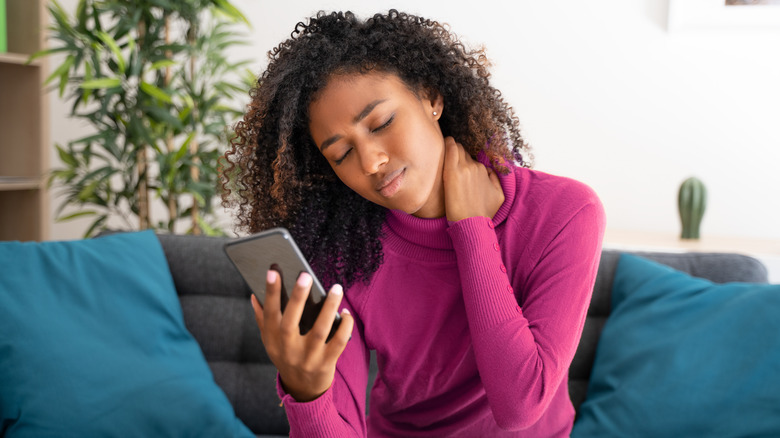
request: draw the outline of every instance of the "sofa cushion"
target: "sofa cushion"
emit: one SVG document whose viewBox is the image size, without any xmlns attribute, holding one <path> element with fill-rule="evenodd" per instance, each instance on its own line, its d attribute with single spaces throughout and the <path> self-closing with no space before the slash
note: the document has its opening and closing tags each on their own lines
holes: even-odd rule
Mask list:
<svg viewBox="0 0 780 438">
<path fill-rule="evenodd" d="M 602 253 L 597 276 L 581 339 L 569 370 L 569 392 L 574 407 L 579 413 L 579 407 L 585 399 L 595 357 L 598 341 L 611 309 L 613 280 L 622 251 L 606 248 Z M 678 253 L 652 252 L 635 252 L 634 254 L 663 264 L 697 277 L 704 278 L 717 283 L 738 282 L 768 283 L 768 271 L 760 261 L 752 257 L 740 254 L 728 253 L 700 253 L 696 252 Z"/>
<path fill-rule="evenodd" d="M 675 436 L 769 436 L 780 431 L 780 382 L 777 378 L 780 362 L 780 285 L 745 283 L 716 284 L 634 255 L 622 254 L 616 269 L 612 291 L 612 310 L 600 337 L 586 400 L 582 405 L 572 433 L 572 437 Z"/>
<path fill-rule="evenodd" d="M 152 231 L 112 235 L 95 239 L 67 242 L 0 242 L 0 368 L 0 434 L 9 437 L 61 437 L 126 436 L 130 437 L 231 436 L 254 436 L 236 417 L 228 400 L 215 382 L 197 343 L 185 328 L 181 309 L 160 243 Z"/>
<path fill-rule="evenodd" d="M 275 387 L 277 371 L 265 351 L 249 299 L 251 292 L 237 270 L 225 254 L 223 246 L 232 239 L 225 237 L 159 234 L 158 238 L 165 252 L 182 308 L 186 326 L 198 342 L 218 384 L 224 389 L 237 415 L 254 433 L 264 436 L 285 436 L 289 434 L 289 426 L 284 408 L 280 404 Z"/>
</svg>

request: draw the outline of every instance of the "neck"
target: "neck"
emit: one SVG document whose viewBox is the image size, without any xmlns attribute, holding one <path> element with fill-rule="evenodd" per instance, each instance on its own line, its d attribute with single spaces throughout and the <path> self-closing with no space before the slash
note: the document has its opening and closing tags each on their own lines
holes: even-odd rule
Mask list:
<svg viewBox="0 0 780 438">
<path fill-rule="evenodd" d="M 430 197 L 426 203 L 416 212 L 412 213 L 414 217 L 429 219 L 445 217 L 446 213 L 444 193 L 443 175 L 444 155 L 443 156 L 444 149 L 442 149 L 442 154 L 440 158 L 441 164 L 437 170 L 438 174 L 435 180 Z"/>
<path fill-rule="evenodd" d="M 412 215 L 418 218 L 429 219 L 445 217 L 446 216 L 446 212 L 442 196 L 441 202 L 437 202 L 433 205 L 426 205 L 413 214 Z"/>
</svg>

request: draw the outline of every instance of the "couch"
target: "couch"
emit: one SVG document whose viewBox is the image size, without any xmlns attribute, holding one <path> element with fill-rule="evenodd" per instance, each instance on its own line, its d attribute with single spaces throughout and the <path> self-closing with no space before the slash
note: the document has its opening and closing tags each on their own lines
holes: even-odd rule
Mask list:
<svg viewBox="0 0 780 438">
<path fill-rule="evenodd" d="M 116 325 L 123 324 L 132 330 L 144 316 L 128 308 L 129 318 L 123 322 L 111 320 L 101 322 L 93 328 L 83 326 L 82 321 L 95 315 L 93 309 L 113 311 L 110 307 L 117 301 L 109 295 L 113 290 L 112 282 L 140 282 L 133 290 L 156 286 L 147 283 L 154 281 L 167 284 L 162 299 L 167 300 L 167 304 L 158 302 L 158 297 L 152 296 L 151 301 L 142 303 L 141 309 L 153 309 L 157 314 L 164 304 L 168 306 L 162 317 L 161 329 L 152 337 L 159 338 L 159 333 L 164 333 L 162 340 L 141 338 L 131 345 L 127 357 L 138 360 L 135 367 L 143 367 L 145 354 L 155 358 L 161 354 L 168 365 L 153 369 L 153 382 L 160 370 L 176 378 L 181 372 L 181 356 L 186 353 L 188 360 L 197 368 L 205 356 L 207 364 L 203 364 L 201 370 L 192 370 L 192 382 L 185 385 L 185 394 L 196 393 L 193 400 L 172 399 L 149 404 L 148 410 L 158 410 L 163 406 L 176 404 L 179 408 L 178 424 L 171 425 L 175 437 L 180 423 L 191 421 L 190 409 L 197 409 L 205 416 L 213 414 L 215 419 L 203 418 L 203 423 L 209 425 L 218 420 L 226 424 L 229 429 L 237 416 L 240 421 L 235 436 L 255 435 L 260 436 L 285 436 L 289 430 L 284 411 L 275 392 L 275 381 L 276 371 L 264 351 L 254 319 L 249 301 L 250 292 L 238 273 L 228 260 L 222 248 L 228 238 L 207 237 L 180 235 L 155 235 L 148 231 L 114 247 L 98 242 L 105 239 L 92 239 L 82 246 L 83 254 L 75 258 L 74 246 L 62 245 L 52 245 L 37 255 L 35 248 L 27 247 L 34 253 L 31 259 L 41 267 L 30 267 L 28 261 L 19 261 L 22 247 L 0 244 L 0 269 L 5 269 L 0 276 L 0 293 L 6 286 L 6 296 L 1 296 L 4 308 L 0 308 L 0 380 L 2 388 L 0 395 L 0 410 L 3 414 L 0 435 L 22 423 L 20 416 L 33 399 L 45 412 L 54 403 L 59 411 L 54 421 L 71 421 L 74 427 L 81 427 L 87 420 L 82 418 L 84 412 L 70 411 L 76 407 L 62 406 L 70 401 L 80 404 L 88 392 L 93 391 L 90 410 L 106 402 L 99 400 L 101 388 L 85 388 L 83 381 L 92 379 L 93 372 L 100 372 L 106 365 L 94 360 L 108 360 L 97 355 L 93 361 L 91 350 L 85 350 L 88 357 L 80 363 L 87 368 L 99 366 L 88 371 L 70 368 L 62 370 L 69 362 L 56 360 L 56 354 L 64 354 L 66 359 L 72 343 L 80 341 L 70 336 L 51 344 L 51 332 L 39 332 L 40 320 L 64 316 L 52 314 L 59 312 L 68 301 L 43 302 L 38 298 L 27 297 L 39 283 L 54 290 L 47 300 L 82 300 L 74 308 L 78 313 L 86 309 L 89 313 L 75 318 L 64 314 L 67 324 L 75 325 L 79 337 L 102 337 L 100 331 L 105 324 Z M 661 433 L 657 430 L 635 433 L 632 428 L 639 423 L 633 415 L 652 418 L 651 424 L 657 423 L 641 400 L 630 403 L 636 412 L 628 412 L 619 416 L 628 419 L 629 434 L 624 431 L 607 431 L 596 421 L 595 426 L 593 420 L 605 417 L 604 406 L 617 403 L 621 408 L 625 403 L 619 399 L 604 394 L 604 389 L 614 383 L 614 377 L 607 376 L 606 384 L 602 381 L 593 382 L 595 374 L 601 376 L 609 364 L 599 363 L 599 357 L 613 357 L 600 341 L 609 335 L 614 348 L 615 329 L 610 327 L 616 312 L 612 307 L 613 279 L 625 277 L 625 272 L 618 269 L 622 261 L 620 252 L 604 249 L 591 303 L 584 327 L 582 338 L 570 369 L 568 387 L 578 418 L 574 436 L 718 436 L 702 429 L 685 429 L 686 433 Z M 776 394 L 780 393 L 776 377 L 780 369 L 780 358 L 776 352 L 780 350 L 776 340 L 780 338 L 780 325 L 774 323 L 780 304 L 776 299 L 780 294 L 779 285 L 768 291 L 756 291 L 754 286 L 746 286 L 749 290 L 740 295 L 750 298 L 759 298 L 758 305 L 734 313 L 731 309 L 740 309 L 744 303 L 729 301 L 727 305 L 704 303 L 708 314 L 715 314 L 711 309 L 725 309 L 729 319 L 735 313 L 745 314 L 748 326 L 752 319 L 758 322 L 759 327 L 725 327 L 730 332 L 739 332 L 744 329 L 746 333 L 760 333 L 743 341 L 737 337 L 739 345 L 728 347 L 738 351 L 742 344 L 751 345 L 760 340 L 758 354 L 749 354 L 751 363 L 737 363 L 748 377 L 755 375 L 757 379 L 749 380 L 730 378 L 725 380 L 740 383 L 740 388 L 733 389 L 726 399 L 730 400 L 748 397 L 742 405 L 749 407 L 758 417 L 751 423 L 760 423 L 762 419 L 769 418 L 772 422 L 764 425 L 761 431 L 748 433 L 726 434 L 722 436 L 780 436 L 780 427 L 774 419 L 780 419 L 780 402 Z M 767 270 L 758 260 L 747 256 L 731 254 L 673 253 L 638 253 L 645 258 L 660 262 L 697 277 L 708 278 L 718 283 L 731 282 L 747 285 L 758 285 L 767 283 Z M 91 278 L 83 273 L 93 272 L 99 264 L 114 270 L 112 274 L 101 277 L 102 285 L 91 295 L 64 295 L 56 289 L 73 277 Z M 101 415 L 88 421 L 104 419 L 110 423 L 101 426 L 109 429 L 119 428 L 117 436 L 144 436 L 123 434 L 122 427 L 129 431 L 134 428 L 136 420 L 132 414 L 121 418 L 128 424 L 114 426 L 114 418 Z M 672 328 L 673 332 L 662 337 L 668 341 L 665 348 L 675 344 L 675 336 L 682 335 L 680 327 L 702 327 L 699 315 L 688 322 L 683 314 L 682 324 Z M 189 353 L 184 346 L 170 354 L 165 333 L 171 333 L 174 341 L 190 342 Z M 130 405 L 134 409 L 145 404 L 145 400 L 157 393 L 153 387 L 137 394 L 137 401 Z M 663 276 L 672 276 L 674 281 L 663 283 L 644 282 L 645 285 L 670 284 L 693 281 L 689 279 L 681 279 L 678 275 L 685 275 L 671 270 Z M 18 271 L 26 271 L 17 275 L 16 283 L 4 286 L 3 277 L 13 273 L 9 267 L 15 264 Z M 692 406 L 680 410 L 680 417 L 684 419 L 696 414 L 698 401 L 694 401 Z M 97 339 L 109 351 L 122 346 L 116 345 L 116 338 Z M 109 374 L 102 384 L 108 386 L 125 383 L 126 378 L 115 379 Z M 670 353 L 671 365 L 682 363 L 680 358 L 686 356 L 684 351 Z M 49 342 L 47 351 L 41 351 L 39 344 L 28 345 L 34 340 L 28 336 L 40 336 L 41 343 Z M 668 376 L 672 368 L 664 368 L 659 375 L 656 363 L 650 370 L 654 372 L 650 377 Z M 661 400 L 662 407 L 669 406 L 675 407 L 680 400 Z M 716 292 L 702 295 L 700 288 L 693 290 L 692 297 L 715 296 Z M 125 271 L 134 270 L 134 263 L 141 267 L 142 276 L 135 273 L 125 275 Z M 31 356 L 37 362 L 25 376 L 24 372 Z M 731 410 L 731 406 L 714 408 L 719 416 Z M 637 363 L 637 370 L 648 369 L 646 358 Z M 43 392 L 61 402 L 55 403 L 52 398 L 34 397 L 36 392 Z M 62 261 L 64 257 L 73 258 L 77 263 L 66 266 Z M 91 287 L 81 282 L 70 290 L 78 292 L 80 288 Z M 176 334 L 169 321 L 178 322 L 180 333 Z M 197 400 L 202 394 L 206 394 L 210 401 L 204 404 Z M 749 398 L 752 391 L 760 397 L 760 404 Z M 726 293 L 726 298 L 738 295 L 729 290 L 715 291 Z M 24 339 L 13 341 L 14 333 L 23 333 Z M 26 359 L 14 353 L 25 349 L 28 355 Z M 577 429 L 583 417 L 591 423 Z M 666 367 L 666 357 L 654 360 Z M 145 242 L 143 249 L 136 249 L 136 242 Z M 113 413 L 119 408 L 108 406 L 106 412 Z M 33 279 L 31 273 L 42 273 L 40 279 Z M 376 365 L 372 360 L 372 376 L 376 376 Z M 67 378 L 78 373 L 79 378 L 69 382 Z M 14 381 L 21 382 L 21 389 L 12 387 Z M 42 436 L 36 433 L 25 435 L 21 433 L 13 436 Z M 51 385 L 59 386 L 64 381 L 65 387 L 51 389 Z M 693 347 L 686 343 L 685 349 L 698 348 L 694 342 Z M 85 436 L 73 430 L 70 436 Z M 49 436 L 65 436 L 58 432 L 52 432 Z M 651 328 L 651 335 L 660 332 L 657 328 Z M 651 326 L 654 321 L 650 319 L 643 324 Z M 673 304 L 678 308 L 681 300 L 676 300 Z M 672 430 L 681 430 L 678 422 Z M 21 407 L 8 408 L 15 402 Z M 660 319 L 662 324 L 667 318 L 656 318 L 656 323 Z M 705 289 L 710 287 L 708 282 L 701 287 Z M 626 345 L 626 351 L 636 346 Z M 180 332 L 188 333 L 185 340 Z M 119 327 L 120 337 L 125 329 Z M 105 433 L 98 432 L 96 436 L 104 436 Z M 50 378 L 43 383 L 41 377 Z M 124 318 L 123 313 L 119 311 L 118 316 Z M 128 305 L 136 305 L 130 299 Z M 767 374 L 774 377 L 764 379 Z M 178 302 L 173 294 L 178 294 Z M 708 410 L 704 415 L 712 415 Z M 114 252 L 103 251 L 107 248 Z M 145 260 L 147 253 L 150 260 Z"/>
<path fill-rule="evenodd" d="M 248 301 L 249 291 L 222 251 L 225 238 L 159 235 L 179 294 L 187 326 L 200 344 L 218 383 L 225 391 L 240 418 L 258 435 L 285 435 L 288 431 L 284 410 L 280 407 L 274 384 L 275 370 L 264 352 Z M 604 249 L 592 299 L 580 344 L 570 369 L 569 391 L 576 410 L 585 399 L 600 334 L 610 313 L 610 296 L 613 278 L 620 252 Z M 721 283 L 733 281 L 767 283 L 767 269 L 757 260 L 748 256 L 732 254 L 677 253 L 642 253 L 644 257 L 666 264 L 685 272 Z"/>
</svg>

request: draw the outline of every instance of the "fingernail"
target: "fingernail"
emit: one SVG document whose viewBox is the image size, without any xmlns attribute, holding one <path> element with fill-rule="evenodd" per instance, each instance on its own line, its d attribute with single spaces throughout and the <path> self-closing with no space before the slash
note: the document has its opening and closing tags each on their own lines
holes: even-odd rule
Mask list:
<svg viewBox="0 0 780 438">
<path fill-rule="evenodd" d="M 277 279 L 278 273 L 274 270 L 269 270 L 267 273 L 267 282 L 270 283 L 274 283 Z"/>
<path fill-rule="evenodd" d="M 312 277 L 307 273 L 306 272 L 302 272 L 299 277 L 296 283 L 300 286 L 307 286 L 311 285 L 312 281 Z"/>
<path fill-rule="evenodd" d="M 341 285 L 337 284 L 335 284 L 331 289 L 330 293 L 334 294 L 335 295 L 340 295 L 343 293 L 343 289 Z"/>
<path fill-rule="evenodd" d="M 342 313 L 350 314 L 351 315 L 350 311 L 346 308 L 343 308 L 342 311 Z"/>
</svg>

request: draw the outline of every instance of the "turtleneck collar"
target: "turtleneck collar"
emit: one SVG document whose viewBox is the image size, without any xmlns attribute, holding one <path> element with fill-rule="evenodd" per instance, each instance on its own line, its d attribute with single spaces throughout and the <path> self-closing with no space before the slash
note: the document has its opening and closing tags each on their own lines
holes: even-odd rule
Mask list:
<svg viewBox="0 0 780 438">
<path fill-rule="evenodd" d="M 451 240 L 447 232 L 449 225 L 446 217 L 425 219 L 416 217 L 399 210 L 388 210 L 385 223 L 383 244 L 386 249 L 414 259 L 433 261 L 455 261 L 455 256 Z M 505 200 L 492 220 L 496 227 L 505 221 L 512 207 L 516 189 L 516 167 L 510 167 L 510 172 L 506 175 L 498 174 Z"/>
</svg>

